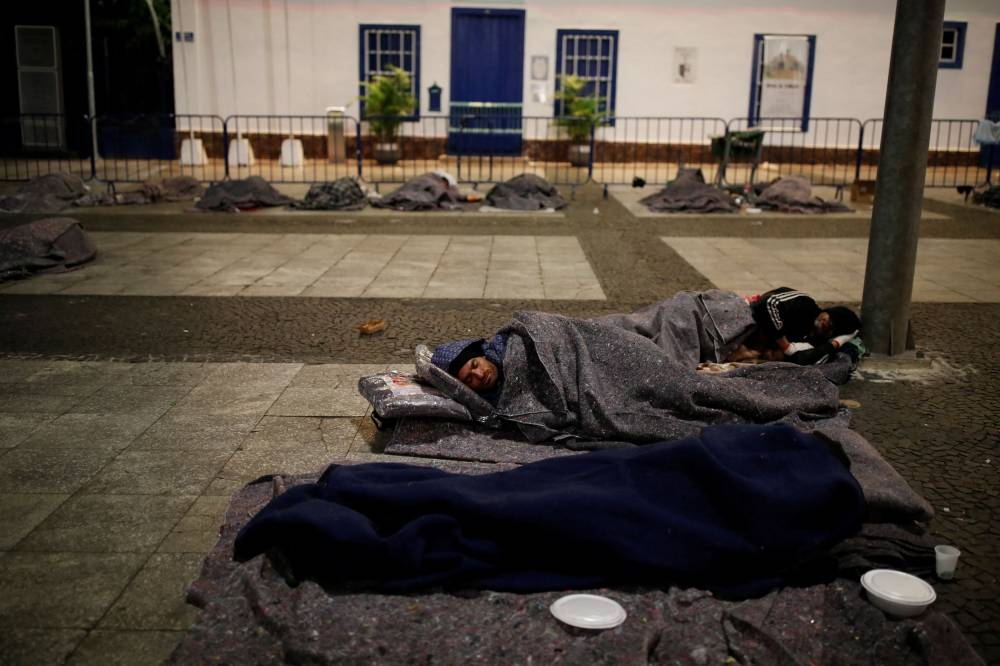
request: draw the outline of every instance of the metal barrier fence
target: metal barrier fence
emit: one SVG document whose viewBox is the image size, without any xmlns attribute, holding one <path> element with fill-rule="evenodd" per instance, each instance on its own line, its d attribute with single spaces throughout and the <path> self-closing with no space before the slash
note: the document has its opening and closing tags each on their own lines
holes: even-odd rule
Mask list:
<svg viewBox="0 0 1000 666">
<path fill-rule="evenodd" d="M 94 161 L 94 178 L 109 183 L 132 183 L 181 175 L 187 175 L 202 181 L 219 181 L 226 177 L 226 162 L 223 149 L 225 125 L 219 116 L 158 114 L 101 114 L 94 119 L 99 156 Z"/>
<path fill-rule="evenodd" d="M 673 180 L 679 167 L 700 167 L 708 181 L 737 188 L 787 175 L 803 175 L 816 185 L 844 186 L 857 180 L 872 180 L 877 176 L 882 119 L 809 118 L 805 131 L 800 118 L 729 119 L 705 117 L 618 117 L 593 129 L 589 146 L 572 146 L 559 120 L 457 106 L 450 115 L 429 115 L 399 123 L 392 141 L 376 133 L 377 117 L 360 121 L 347 115 L 305 116 L 238 115 L 225 118 L 207 115 L 103 114 L 92 121 L 55 114 L 28 114 L 0 118 L 0 181 L 24 181 L 46 173 L 67 172 L 109 183 L 131 183 L 183 174 L 208 182 L 256 175 L 275 183 L 327 183 L 343 176 L 358 176 L 375 185 L 397 184 L 428 171 L 441 170 L 472 186 L 503 181 L 524 172 L 537 174 L 555 185 L 575 186 L 591 180 L 606 185 L 629 185 L 637 178 L 656 186 Z M 973 139 L 979 120 L 937 119 L 932 121 L 926 182 L 928 187 L 975 186 L 991 182 L 993 168 L 1000 168 L 1000 148 L 978 145 Z"/>
<path fill-rule="evenodd" d="M 26 181 L 38 176 L 62 172 L 71 173 L 86 179 L 93 178 L 93 165 L 91 159 L 91 137 L 88 120 L 83 117 L 69 117 L 63 114 L 23 114 L 16 116 L 0 117 L 0 181 Z"/>
<path fill-rule="evenodd" d="M 992 181 L 992 169 L 1000 169 L 1000 146 L 992 145 L 979 146 L 973 138 L 980 121 L 959 119 L 934 119 L 931 125 L 925 183 L 926 187 L 978 186 Z M 880 154 L 878 148 L 882 133 L 883 119 L 868 119 L 863 124 L 864 138 L 857 151 L 858 166 L 857 179 L 873 180 L 877 177 Z"/>
<path fill-rule="evenodd" d="M 597 128 L 595 132 L 593 168 L 593 180 L 603 184 L 631 184 L 638 178 L 650 184 L 662 185 L 675 178 L 678 167 L 701 168 L 707 181 L 714 181 L 719 160 L 712 154 L 712 141 L 727 134 L 727 122 L 721 118 L 677 117 L 619 117 L 611 124 Z"/>
</svg>

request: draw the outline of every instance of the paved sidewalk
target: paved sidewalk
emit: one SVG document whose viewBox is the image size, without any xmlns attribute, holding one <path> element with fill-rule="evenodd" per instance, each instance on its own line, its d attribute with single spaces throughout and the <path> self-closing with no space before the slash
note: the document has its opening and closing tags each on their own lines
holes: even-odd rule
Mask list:
<svg viewBox="0 0 1000 666">
<path fill-rule="evenodd" d="M 518 309 L 545 309 L 577 317 L 624 311 L 683 290 L 719 286 L 749 292 L 784 284 L 811 291 L 821 300 L 858 304 L 864 269 L 866 222 L 862 217 L 637 216 L 595 188 L 580 188 L 565 215 L 540 221 L 531 216 L 373 214 L 194 216 L 136 209 L 80 214 L 102 250 L 100 260 L 80 271 L 0 285 L 0 653 L 3 664 L 156 664 L 168 655 L 197 612 L 183 603 L 183 591 L 213 543 L 230 495 L 245 482 L 265 473 L 316 472 L 332 459 L 379 460 L 387 437 L 375 429 L 355 388 L 358 376 L 390 367 L 409 369 L 414 344 L 490 333 Z M 926 202 L 912 317 L 920 354 L 918 372 L 873 372 L 844 386 L 842 396 L 860 401 L 854 424 L 935 508 L 934 534 L 963 548 L 958 577 L 937 585 L 937 607 L 955 620 L 987 661 L 1000 664 L 1000 503 L 995 472 L 1000 456 L 1000 334 L 999 215 L 945 202 Z M 372 317 L 386 318 L 390 328 L 373 336 L 359 336 L 355 325 Z"/>
</svg>

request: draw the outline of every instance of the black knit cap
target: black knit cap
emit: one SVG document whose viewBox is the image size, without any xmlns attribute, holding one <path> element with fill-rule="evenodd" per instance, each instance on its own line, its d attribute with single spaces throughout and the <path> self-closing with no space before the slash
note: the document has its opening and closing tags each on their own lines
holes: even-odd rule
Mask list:
<svg viewBox="0 0 1000 666">
<path fill-rule="evenodd" d="M 445 370 L 451 375 L 457 377 L 459 371 L 468 360 L 480 356 L 484 356 L 483 346 L 486 341 L 480 338 L 452 342 L 439 345 L 434 351 L 431 362 L 435 365 Z"/>
<path fill-rule="evenodd" d="M 824 310 L 830 317 L 832 325 L 832 335 L 835 336 L 847 334 L 860 330 L 861 326 L 861 322 L 859 317 L 854 311 L 847 307 L 841 306 L 834 306 Z"/>
</svg>

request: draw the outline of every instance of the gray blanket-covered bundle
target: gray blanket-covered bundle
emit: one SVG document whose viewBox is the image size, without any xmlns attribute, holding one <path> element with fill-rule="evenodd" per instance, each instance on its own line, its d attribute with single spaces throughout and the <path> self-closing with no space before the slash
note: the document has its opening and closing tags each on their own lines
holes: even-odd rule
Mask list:
<svg viewBox="0 0 1000 666">
<path fill-rule="evenodd" d="M 391 663 L 520 663 L 549 662 L 601 664 L 641 663 L 878 664 L 982 664 L 952 620 L 932 608 L 915 619 L 891 620 L 867 601 L 854 575 L 826 584 L 778 589 L 760 598 L 726 601 L 697 588 L 603 588 L 591 592 L 613 598 L 625 608 L 628 616 L 620 627 L 603 631 L 578 630 L 559 623 L 548 608 L 563 592 L 507 593 L 483 591 L 384 594 L 350 588 L 329 592 L 310 580 L 291 587 L 266 554 L 238 564 L 232 556 L 236 535 L 266 503 L 294 485 L 316 481 L 317 476 L 272 479 L 251 484 L 237 493 L 229 506 L 219 539 L 187 593 L 189 602 L 203 609 L 167 662 L 172 664 Z M 907 568 L 924 575 L 931 565 L 929 541 L 892 526 L 869 525 L 833 550 L 839 565 L 847 571 L 896 558 L 903 548 L 886 544 L 904 544 L 914 557 L 906 557 Z M 433 466 L 467 475 L 505 468 L 438 461 Z"/>
<path fill-rule="evenodd" d="M 0 196 L 0 210 L 16 213 L 53 213 L 61 211 L 87 195 L 91 191 L 80 177 L 69 173 L 54 173 L 36 177 L 20 186 L 13 195 Z"/>
<path fill-rule="evenodd" d="M 468 407 L 471 413 L 516 425 L 527 439 L 537 442 L 568 435 L 588 440 L 639 442 L 670 440 L 694 434 L 706 425 L 733 422 L 762 423 L 781 420 L 814 420 L 835 415 L 839 404 L 836 383 L 846 381 L 851 368 L 838 363 L 826 368 L 774 363 L 746 366 L 716 375 L 698 372 L 699 362 L 724 360 L 752 330 L 754 324 L 749 305 L 736 293 L 714 290 L 706 292 L 684 292 L 634 313 L 593 320 L 572 319 L 542 312 L 519 312 L 500 332 L 508 335 L 503 365 L 504 385 L 494 410 L 452 377 L 417 356 L 417 373 Z"/>
<path fill-rule="evenodd" d="M 318 183 L 311 185 L 304 199 L 293 203 L 292 206 L 296 208 L 314 210 L 359 210 L 365 207 L 367 198 L 364 190 L 354 177 L 344 177 L 332 182 Z"/>
<path fill-rule="evenodd" d="M 982 191 L 973 192 L 972 199 L 975 204 L 993 208 L 1000 208 L 1000 185 L 988 188 Z"/>
<path fill-rule="evenodd" d="M 258 176 L 251 176 L 244 180 L 229 180 L 211 185 L 196 203 L 196 208 L 200 210 L 231 212 L 256 208 L 282 206 L 290 204 L 293 200 L 277 191 L 270 183 Z"/>
<path fill-rule="evenodd" d="M 720 213 L 738 212 L 739 208 L 731 199 L 727 192 L 707 184 L 700 169 L 691 169 L 681 168 L 678 173 L 677 178 L 669 183 L 661 190 L 640 200 L 643 205 L 655 212 Z"/>
<path fill-rule="evenodd" d="M 34 272 L 60 272 L 78 268 L 95 257 L 97 250 L 76 219 L 58 217 L 37 220 L 27 224 L 0 231 L 0 281 L 25 277 Z"/>
<path fill-rule="evenodd" d="M 565 199 L 559 194 L 558 190 L 543 178 L 533 174 L 524 173 L 494 186 L 487 194 L 484 201 L 486 205 L 508 210 L 532 211 L 543 210 L 559 210 L 567 205 Z"/>
<path fill-rule="evenodd" d="M 380 208 L 389 208 L 402 211 L 446 210 L 455 210 L 463 207 L 467 200 L 458 190 L 446 175 L 433 172 L 429 172 L 411 179 L 394 191 L 382 197 L 371 199 L 372 206 Z"/>
<path fill-rule="evenodd" d="M 768 185 L 753 202 L 755 206 L 762 209 L 788 213 L 814 213 L 849 212 L 853 210 L 838 201 L 826 201 L 812 194 L 811 185 L 807 178 L 799 176 L 781 178 Z"/>
<path fill-rule="evenodd" d="M 115 195 L 110 203 L 118 205 L 140 205 L 167 202 L 193 201 L 204 193 L 205 187 L 196 179 L 190 176 L 174 176 L 161 179 L 153 179 L 143 182 L 137 190 L 121 192 Z M 92 205 L 97 205 L 105 202 L 96 202 Z M 75 205 L 85 205 L 79 202 Z"/>
</svg>

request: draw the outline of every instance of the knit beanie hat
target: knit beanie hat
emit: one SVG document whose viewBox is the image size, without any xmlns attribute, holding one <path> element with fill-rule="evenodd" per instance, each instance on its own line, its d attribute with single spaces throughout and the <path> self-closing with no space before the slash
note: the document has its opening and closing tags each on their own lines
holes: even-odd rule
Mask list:
<svg viewBox="0 0 1000 666">
<path fill-rule="evenodd" d="M 481 338 L 461 340 L 443 344 L 436 347 L 432 355 L 431 362 L 436 366 L 457 377 L 457 373 L 469 359 L 480 356 L 484 356 L 483 345 L 485 341 Z"/>
<path fill-rule="evenodd" d="M 835 336 L 847 334 L 860 330 L 861 326 L 861 322 L 859 317 L 854 311 L 847 307 L 841 306 L 834 306 L 824 310 L 830 317 L 832 324 L 832 335 Z"/>
</svg>

